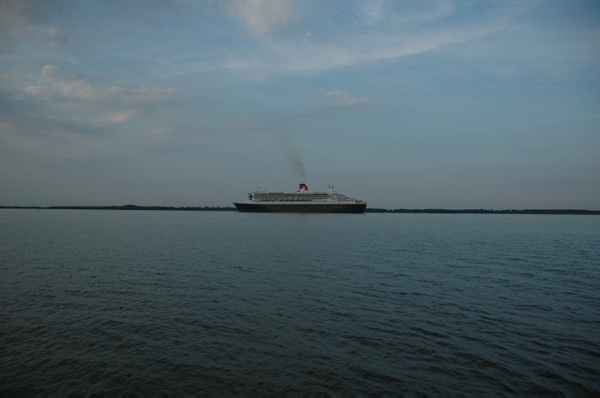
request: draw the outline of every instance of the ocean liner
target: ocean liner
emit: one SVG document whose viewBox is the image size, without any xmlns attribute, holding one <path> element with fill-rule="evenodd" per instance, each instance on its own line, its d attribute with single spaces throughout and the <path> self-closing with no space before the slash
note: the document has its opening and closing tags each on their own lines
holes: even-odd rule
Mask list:
<svg viewBox="0 0 600 398">
<path fill-rule="evenodd" d="M 248 194 L 248 200 L 233 203 L 240 212 L 277 212 L 300 213 L 364 213 L 367 204 L 365 201 L 354 199 L 338 193 L 334 189 L 332 185 L 327 192 L 309 191 L 307 184 L 300 184 L 299 189 L 295 192 L 270 192 L 256 191 Z"/>
</svg>

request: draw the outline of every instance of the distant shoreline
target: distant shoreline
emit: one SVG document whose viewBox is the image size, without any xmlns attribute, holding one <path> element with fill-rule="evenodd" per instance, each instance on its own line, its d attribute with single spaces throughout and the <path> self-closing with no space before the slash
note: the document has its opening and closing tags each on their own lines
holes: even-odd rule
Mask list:
<svg viewBox="0 0 600 398">
<path fill-rule="evenodd" d="M 390 210 L 386 209 L 371 209 L 367 208 L 365 212 L 378 213 L 416 213 L 439 214 L 546 214 L 567 215 L 571 214 L 576 215 L 600 215 L 600 210 L 567 209 L 525 209 L 521 210 L 509 209 L 504 210 L 484 209 L 394 209 Z"/>
<path fill-rule="evenodd" d="M 429 214 L 543 214 L 566 215 L 600 215 L 600 210 L 566 209 L 525 209 L 521 210 L 509 209 L 503 210 L 483 209 L 398 209 L 366 208 L 365 213 L 406 213 Z M 236 207 L 185 207 L 163 206 L 146 206 L 130 205 L 116 206 L 50 206 L 46 207 L 38 206 L 0 206 L 0 209 L 21 209 L 54 210 L 128 210 L 133 211 L 137 210 L 154 211 L 237 211 Z"/>
</svg>

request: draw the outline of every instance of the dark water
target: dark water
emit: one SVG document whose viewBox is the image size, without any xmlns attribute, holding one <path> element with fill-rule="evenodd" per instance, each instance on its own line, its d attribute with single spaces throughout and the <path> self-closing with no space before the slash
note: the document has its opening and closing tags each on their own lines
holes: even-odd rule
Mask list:
<svg viewBox="0 0 600 398">
<path fill-rule="evenodd" d="M 600 392 L 600 216 L 375 214 L 349 215 L 242 214 L 230 212 L 172 212 L 45 210 L 0 210 L 0 393 L 180 393 L 185 394 L 306 393 L 468 394 L 586 395 Z"/>
</svg>

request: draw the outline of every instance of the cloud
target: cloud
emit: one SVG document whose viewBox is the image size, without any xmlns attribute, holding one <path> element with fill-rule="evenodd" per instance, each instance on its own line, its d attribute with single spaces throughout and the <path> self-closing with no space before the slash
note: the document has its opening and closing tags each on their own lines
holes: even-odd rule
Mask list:
<svg viewBox="0 0 600 398">
<path fill-rule="evenodd" d="M 21 39 L 28 37 L 37 31 L 31 27 L 38 26 L 42 26 L 55 17 L 62 17 L 69 13 L 72 7 L 67 1 L 62 5 L 60 1 L 46 0 L 2 0 L 0 3 L 0 38 L 0 48 L 3 48 Z M 57 44 L 67 38 L 57 31 L 50 30 L 47 45 Z"/>
<path fill-rule="evenodd" d="M 0 79 L 8 79 L 19 80 L 25 77 L 29 77 L 33 73 L 33 69 L 27 65 L 20 65 L 7 72 L 0 72 Z"/>
<path fill-rule="evenodd" d="M 280 123 L 286 124 L 295 119 L 304 118 L 323 117 L 342 110 L 369 105 L 372 100 L 366 97 L 353 97 L 340 90 L 336 90 L 323 93 L 326 97 L 330 97 L 333 100 L 329 103 L 315 106 L 305 110 L 280 115 L 278 118 L 274 118 L 269 121 L 271 125 L 277 125 L 279 129 Z"/>
<path fill-rule="evenodd" d="M 58 67 L 51 65 L 45 65 L 42 69 L 40 73 L 40 79 L 41 81 L 50 82 L 56 81 L 60 75 L 60 70 Z"/>
<path fill-rule="evenodd" d="M 63 96 L 68 97 L 72 97 L 84 100 L 97 98 L 97 91 L 83 80 L 74 78 L 62 78 L 61 75 L 60 68 L 52 65 L 45 65 L 42 69 L 40 75 L 40 83 L 49 85 L 45 88 L 59 88 Z M 42 93 L 39 89 L 34 90 L 30 90 L 30 94 L 37 93 L 38 95 Z"/>
<path fill-rule="evenodd" d="M 383 17 L 384 13 L 383 4 L 384 6 L 384 0 L 374 0 L 368 1 L 364 0 L 366 1 L 361 2 L 359 12 L 361 18 L 367 25 L 372 25 L 379 21 Z"/>
<path fill-rule="evenodd" d="M 162 89 L 157 87 L 147 88 L 142 85 L 135 89 L 123 91 L 123 100 L 127 102 L 139 103 L 142 102 L 153 102 L 166 99 L 171 98 L 175 95 L 175 89 Z M 115 87 L 111 87 L 111 90 L 116 91 L 122 89 Z"/>
<path fill-rule="evenodd" d="M 113 85 L 93 84 L 104 80 L 96 78 L 83 79 L 63 75 L 59 67 L 54 65 L 45 65 L 40 71 L 37 84 L 27 84 L 20 89 L 3 90 L 0 94 L 0 107 L 4 108 L 0 115 L 0 119 L 4 118 L 10 127 L 0 133 L 5 145 L 5 151 L 24 151 L 27 146 L 44 148 L 48 141 L 64 142 L 72 138 L 80 143 L 84 141 L 93 146 L 100 137 L 112 137 L 117 140 L 134 140 L 133 137 L 145 135 L 136 131 L 145 131 L 153 124 L 151 120 L 157 109 L 165 109 L 176 95 L 173 89 L 140 86 L 136 88 L 125 88 Z M 64 156 L 60 146 L 56 146 L 57 152 Z M 125 131 L 119 126 L 129 124 Z M 121 133 L 127 131 L 127 136 Z"/>
<path fill-rule="evenodd" d="M 436 22 L 453 15 L 454 9 L 450 0 L 437 0 L 439 1 L 425 2 L 420 1 L 411 4 L 410 2 L 404 3 L 403 8 L 398 9 L 394 12 L 387 13 L 388 9 L 385 10 L 386 13 L 381 16 L 387 18 L 393 26 L 400 27 L 408 27 L 417 28 L 424 25 Z M 383 3 L 381 7 L 382 15 L 383 13 Z"/>
<path fill-rule="evenodd" d="M 63 94 L 61 87 L 64 79 L 57 68 L 50 65 L 44 69 L 44 79 L 40 78 L 39 84 L 30 84 L 18 89 L 0 88 L 0 159 L 13 159 L 15 164 L 32 161 L 45 167 L 51 167 L 89 161 L 100 158 L 122 158 L 124 153 L 140 153 L 154 145 L 167 145 L 171 147 L 179 142 L 174 138 L 169 141 L 164 140 L 173 129 L 168 126 L 157 128 L 165 121 L 154 117 L 157 109 L 164 109 L 169 106 L 171 90 L 163 90 L 155 88 L 138 88 L 130 89 L 115 87 L 90 86 L 99 94 L 92 97 L 79 98 L 67 93 Z"/>
<path fill-rule="evenodd" d="M 48 28 L 46 33 L 42 40 L 45 46 L 52 48 L 61 47 L 68 45 L 70 38 L 69 34 L 63 31 L 60 31 L 54 28 Z"/>
<path fill-rule="evenodd" d="M 135 109 L 130 109 L 126 110 L 123 110 L 115 112 L 109 115 L 106 119 L 107 122 L 111 124 L 121 124 L 131 120 L 139 114 L 139 111 Z"/>
<path fill-rule="evenodd" d="M 384 60 L 391 59 L 433 51 L 447 45 L 458 44 L 491 33 L 496 27 L 480 27 L 475 29 L 457 30 L 449 30 L 423 34 L 350 34 L 341 38 L 334 43 L 330 42 L 315 43 L 314 41 L 309 42 L 271 42 L 260 49 L 245 53 L 237 53 L 222 61 L 220 68 L 254 75 L 261 80 L 273 73 L 312 73 L 361 64 L 376 63 Z"/>
<path fill-rule="evenodd" d="M 118 86 L 98 87 L 94 87 L 83 79 L 72 77 L 62 75 L 59 67 L 52 65 L 45 65 L 41 70 L 38 85 L 29 85 L 25 87 L 24 92 L 39 99 L 47 99 L 54 95 L 62 97 L 64 99 L 70 99 L 90 101 L 103 101 L 110 100 L 127 104 L 148 104 L 173 98 L 176 94 L 174 89 L 166 89 L 155 87 L 148 88 L 143 85 L 136 88 L 126 89 Z"/>
<path fill-rule="evenodd" d="M 291 0 L 230 0 L 227 5 L 228 12 L 239 21 L 243 23 L 247 29 L 254 33 L 261 35 L 272 31 L 278 28 L 287 26 L 296 20 L 296 14 L 293 8 Z"/>
<path fill-rule="evenodd" d="M 42 86 L 36 85 L 29 85 L 25 87 L 24 92 L 29 95 L 36 97 L 41 98 L 44 96 L 44 89 Z"/>
<path fill-rule="evenodd" d="M 337 90 L 329 92 L 325 92 L 324 95 L 335 98 L 333 104 L 328 105 L 328 107 L 353 107 L 368 102 L 368 98 L 365 97 L 353 98 L 348 95 L 342 91 Z"/>
<path fill-rule="evenodd" d="M 318 25 L 302 27 L 301 33 L 296 38 L 286 35 L 274 36 L 266 36 L 250 49 L 227 53 L 213 67 L 243 73 L 244 77 L 262 80 L 274 74 L 317 73 L 343 67 L 364 64 L 373 64 L 381 61 L 434 51 L 449 45 L 463 44 L 496 32 L 504 31 L 510 24 L 509 20 L 523 10 L 508 8 L 475 18 L 467 23 L 455 24 L 452 19 L 453 9 L 449 2 L 441 1 L 432 5 L 390 6 L 383 2 L 364 3 L 352 13 L 342 12 L 331 13 L 326 10 L 317 16 Z M 354 23 L 347 23 L 341 26 L 333 18 L 354 19 Z M 241 13 L 244 3 L 235 3 Z M 334 31 L 329 25 L 337 27 Z"/>
</svg>

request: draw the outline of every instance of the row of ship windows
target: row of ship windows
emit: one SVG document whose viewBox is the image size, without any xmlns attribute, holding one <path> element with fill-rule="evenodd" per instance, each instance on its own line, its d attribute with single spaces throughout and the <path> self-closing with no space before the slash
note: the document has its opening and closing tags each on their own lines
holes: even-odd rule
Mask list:
<svg viewBox="0 0 600 398">
<path fill-rule="evenodd" d="M 263 199 L 294 200 L 319 199 L 327 199 L 328 195 L 324 194 L 326 195 L 304 195 L 300 196 L 292 195 L 288 196 L 262 195 L 255 195 L 256 200 L 257 199 Z"/>
<path fill-rule="evenodd" d="M 299 198 L 271 197 L 258 197 L 260 198 L 256 198 L 256 200 L 263 201 L 311 201 L 314 199 L 312 198 Z"/>
</svg>

